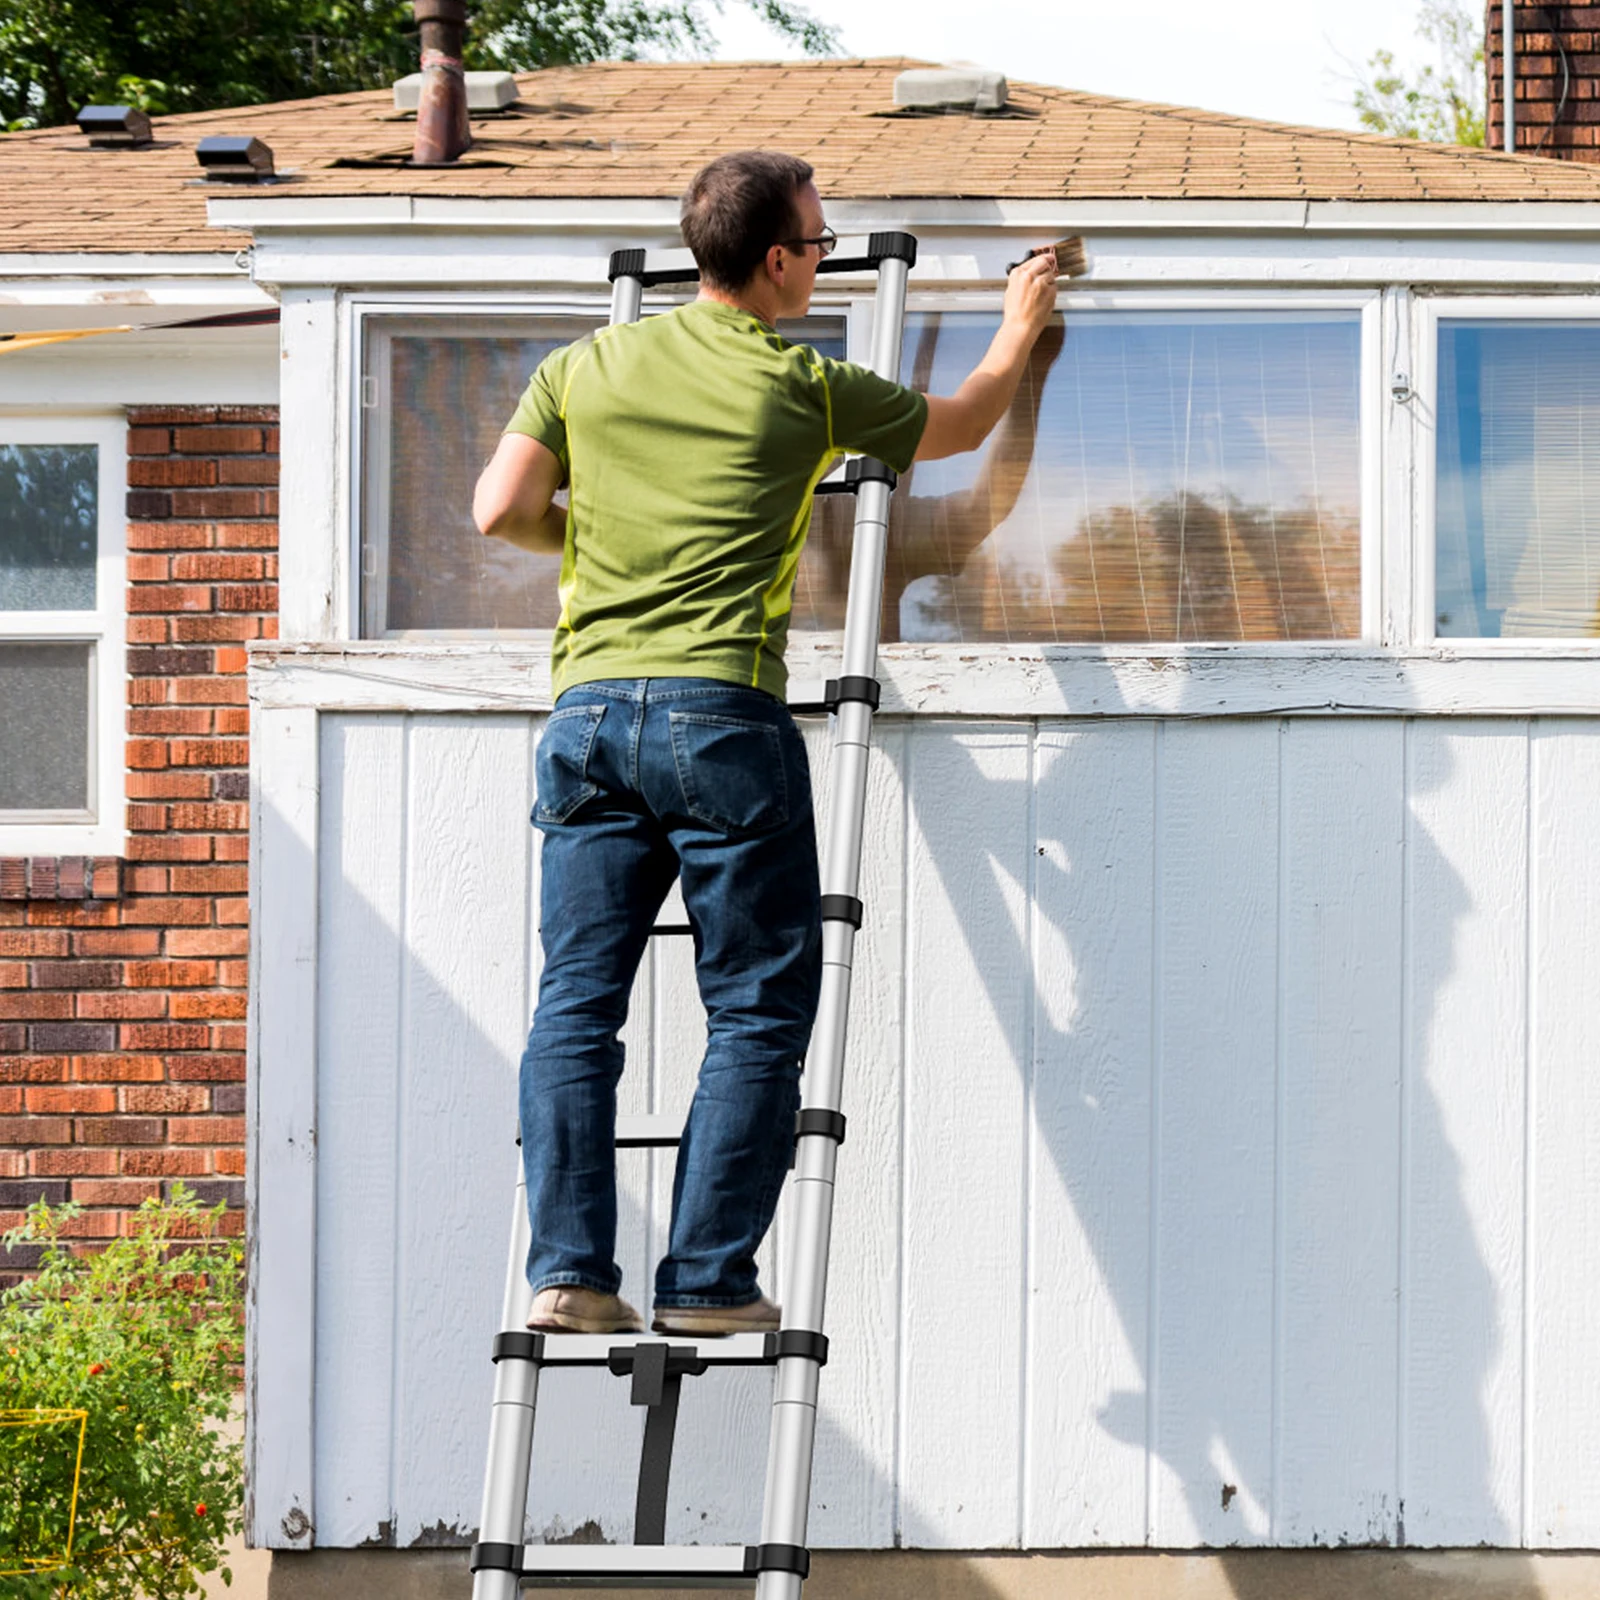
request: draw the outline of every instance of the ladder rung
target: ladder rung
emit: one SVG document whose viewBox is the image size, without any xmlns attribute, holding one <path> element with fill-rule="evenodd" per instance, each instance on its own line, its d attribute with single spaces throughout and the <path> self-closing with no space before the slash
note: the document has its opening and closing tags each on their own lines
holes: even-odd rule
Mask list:
<svg viewBox="0 0 1600 1600">
<path fill-rule="evenodd" d="M 524 1550 L 521 1583 L 531 1586 L 557 1585 L 678 1587 L 710 1583 L 718 1586 L 754 1584 L 757 1574 L 751 1569 L 750 1546 L 603 1545 L 528 1545 Z"/>
<path fill-rule="evenodd" d="M 686 1335 L 548 1333 L 545 1338 L 540 1367 L 607 1367 L 612 1350 L 665 1343 L 675 1350 L 693 1348 L 697 1356 L 711 1365 L 728 1367 L 771 1365 L 767 1334 L 749 1333 L 709 1337 L 699 1340 Z"/>
<path fill-rule="evenodd" d="M 682 1118 L 660 1114 L 639 1115 L 619 1115 L 616 1120 L 616 1147 L 621 1148 L 674 1148 L 681 1142 Z"/>
</svg>

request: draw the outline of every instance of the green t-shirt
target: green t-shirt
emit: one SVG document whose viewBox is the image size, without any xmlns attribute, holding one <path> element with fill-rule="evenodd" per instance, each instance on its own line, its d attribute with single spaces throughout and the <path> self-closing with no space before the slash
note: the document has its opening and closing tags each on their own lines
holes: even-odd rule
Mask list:
<svg viewBox="0 0 1600 1600">
<path fill-rule="evenodd" d="M 718 302 L 701 300 L 637 323 L 612 326 L 552 353 L 541 363 L 506 430 L 536 438 L 560 457 L 569 480 L 569 511 L 560 579 L 561 610 L 553 642 L 554 691 L 596 679 L 676 676 L 707 677 L 785 694 L 784 652 L 798 560 L 808 531 L 814 485 L 843 451 L 862 451 L 903 472 L 909 467 L 926 422 L 926 398 L 857 366 L 788 342 L 753 315 Z"/>
</svg>

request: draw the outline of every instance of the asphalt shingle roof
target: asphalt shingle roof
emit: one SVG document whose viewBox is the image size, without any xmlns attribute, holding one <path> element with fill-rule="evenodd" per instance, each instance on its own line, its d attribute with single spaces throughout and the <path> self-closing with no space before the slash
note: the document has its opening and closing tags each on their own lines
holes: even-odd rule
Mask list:
<svg viewBox="0 0 1600 1600">
<path fill-rule="evenodd" d="M 154 145 L 136 151 L 92 151 L 75 127 L 0 135 L 0 252 L 217 252 L 249 241 L 206 226 L 205 199 L 221 187 L 200 181 L 193 146 L 208 133 L 256 134 L 272 147 L 288 182 L 248 192 L 270 196 L 672 197 L 713 154 L 757 145 L 787 149 L 813 162 L 824 198 L 1215 199 L 1453 202 L 1600 200 L 1600 167 L 1268 122 L 1013 81 L 1008 112 L 997 116 L 894 114 L 893 76 L 917 62 L 891 60 L 760 63 L 603 63 L 520 75 L 521 103 L 511 114 L 474 120 L 475 147 L 449 170 L 408 170 L 412 123 L 397 118 L 386 90 L 157 119 Z"/>
</svg>

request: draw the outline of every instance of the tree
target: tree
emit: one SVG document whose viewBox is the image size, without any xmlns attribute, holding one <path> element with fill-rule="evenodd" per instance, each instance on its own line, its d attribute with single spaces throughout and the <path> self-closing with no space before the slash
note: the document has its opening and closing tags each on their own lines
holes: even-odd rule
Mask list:
<svg viewBox="0 0 1600 1600">
<path fill-rule="evenodd" d="M 1381 49 L 1371 56 L 1353 97 L 1362 127 L 1387 136 L 1482 147 L 1485 141 L 1484 56 L 1481 15 L 1470 14 L 1458 0 L 1425 0 L 1418 17 L 1418 34 L 1436 48 L 1438 63 L 1423 66 L 1413 79 L 1397 68 L 1393 52 Z"/>
<path fill-rule="evenodd" d="M 418 65 L 418 35 L 408 0 L 94 0 L 0 0 L 0 123 L 12 129 L 68 123 L 85 103 L 127 103 L 157 115 L 218 108 L 385 86 Z M 715 41 L 710 13 L 720 12 L 723 0 L 484 0 L 472 7 L 466 55 L 468 68 L 519 71 L 600 59 L 708 53 Z M 818 55 L 837 48 L 837 35 L 794 0 L 744 0 L 781 36 Z"/>
</svg>

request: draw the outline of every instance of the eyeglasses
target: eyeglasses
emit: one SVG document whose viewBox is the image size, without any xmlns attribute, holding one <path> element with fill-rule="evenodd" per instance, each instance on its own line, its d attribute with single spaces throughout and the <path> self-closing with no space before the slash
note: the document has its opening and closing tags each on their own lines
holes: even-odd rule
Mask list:
<svg viewBox="0 0 1600 1600">
<path fill-rule="evenodd" d="M 835 249 L 839 241 L 832 227 L 825 227 L 820 235 L 810 238 L 797 238 L 779 241 L 784 247 L 792 249 L 813 245 L 819 248 L 819 259 L 828 257 Z"/>
</svg>

